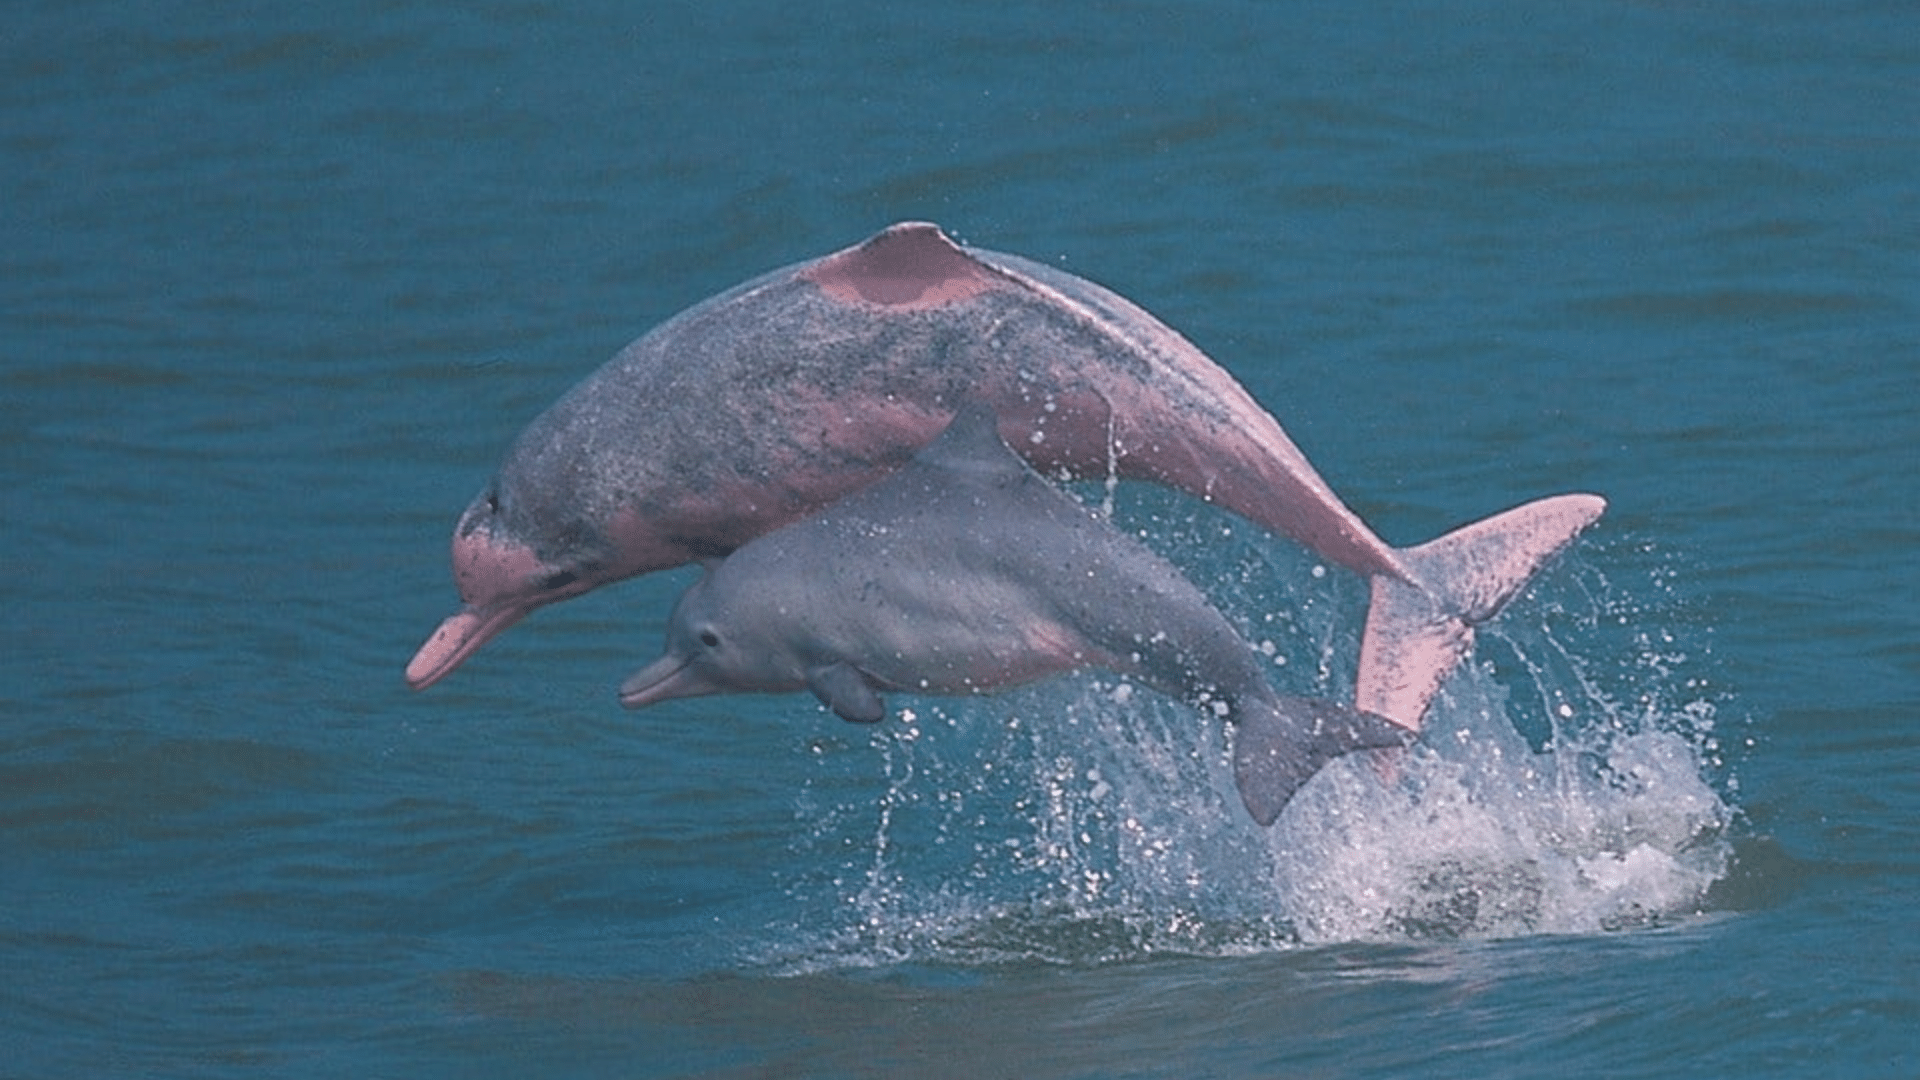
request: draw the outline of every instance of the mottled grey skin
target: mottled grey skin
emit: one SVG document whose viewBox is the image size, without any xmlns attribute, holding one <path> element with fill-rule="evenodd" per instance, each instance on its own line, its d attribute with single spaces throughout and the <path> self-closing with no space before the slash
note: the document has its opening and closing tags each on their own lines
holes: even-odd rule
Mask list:
<svg viewBox="0 0 1920 1080">
<path fill-rule="evenodd" d="M 1040 470 L 1155 480 L 1204 497 L 1372 579 L 1376 597 L 1407 617 L 1368 621 L 1360 669 L 1361 705 L 1411 726 L 1472 635 L 1443 581 L 1430 580 L 1421 567 L 1487 567 L 1477 552 L 1453 552 L 1415 564 L 1387 545 L 1341 503 L 1279 426 L 1228 373 L 1151 315 L 1099 285 L 1016 256 L 956 246 L 932 224 L 903 222 L 843 251 L 768 274 L 686 310 L 638 340 L 532 421 L 454 529 L 451 566 L 464 604 L 418 650 L 405 675 L 416 689 L 433 684 L 528 611 L 629 576 L 723 555 L 754 538 L 813 513 L 901 467 L 949 423 L 957 402 L 976 399 L 995 409 L 1006 442 Z M 1502 600 L 1605 506 L 1595 496 L 1566 496 L 1522 507 L 1494 540 L 1509 553 L 1506 577 L 1490 577 L 1473 591 Z"/>
<path fill-rule="evenodd" d="M 945 426 L 961 398 L 986 401 L 1000 414 L 1002 434 L 1036 467 L 1159 480 L 1209 498 L 1365 574 L 1400 573 L 1394 553 L 1339 503 L 1276 424 L 1225 371 L 1148 313 L 1097 285 L 1020 257 L 955 246 L 933 225 L 906 222 L 834 255 L 775 271 L 688 309 L 641 338 L 553 405 L 525 430 L 455 528 L 452 567 L 466 606 L 423 646 L 407 673 L 416 688 L 437 681 L 486 640 L 531 609 L 627 576 L 725 554 L 746 541 L 814 511 L 898 468 Z"/>
<path fill-rule="evenodd" d="M 1235 722 L 1236 775 L 1248 812 L 1263 825 L 1271 823 L 1294 791 L 1334 756 L 1362 748 L 1402 745 L 1408 733 L 1387 720 L 1330 702 L 1281 698 L 1267 684 L 1260 661 L 1232 627 L 1174 567 L 1049 485 L 1004 445 L 990 410 L 963 410 L 948 431 L 898 472 L 806 519 L 753 540 L 719 563 L 682 596 L 670 621 L 666 655 L 625 682 L 620 697 L 630 707 L 708 693 L 811 691 L 843 718 L 872 723 L 886 714 L 880 693 L 891 690 L 946 694 L 986 692 L 1084 668 L 1113 670 Z"/>
</svg>

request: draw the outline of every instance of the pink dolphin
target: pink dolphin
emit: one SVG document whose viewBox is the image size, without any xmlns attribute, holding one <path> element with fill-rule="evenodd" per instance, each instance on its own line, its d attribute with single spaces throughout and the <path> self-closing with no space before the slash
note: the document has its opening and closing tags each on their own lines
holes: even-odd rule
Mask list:
<svg viewBox="0 0 1920 1080">
<path fill-rule="evenodd" d="M 898 470 L 945 428 L 962 400 L 980 400 L 997 411 L 1000 435 L 1038 470 L 1154 480 L 1197 494 L 1371 579 L 1373 598 L 1362 646 L 1357 707 L 1415 728 L 1444 675 L 1471 646 L 1472 631 L 1605 509 L 1598 495 L 1566 495 L 1532 502 L 1417 548 L 1394 550 L 1345 507 L 1276 422 L 1230 375 L 1177 333 L 1127 300 L 1091 282 L 1020 257 L 958 246 L 930 223 L 892 225 L 855 247 L 767 274 L 685 310 L 630 345 L 529 424 L 454 529 L 451 564 L 464 605 L 422 645 L 405 672 L 414 688 L 430 686 L 530 610 L 627 577 L 726 553 Z"/>
</svg>

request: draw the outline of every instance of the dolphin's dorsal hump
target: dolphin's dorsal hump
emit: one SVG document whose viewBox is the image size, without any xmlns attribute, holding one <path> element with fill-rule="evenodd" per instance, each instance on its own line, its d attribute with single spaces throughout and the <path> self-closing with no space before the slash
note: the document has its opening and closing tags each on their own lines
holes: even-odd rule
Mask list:
<svg viewBox="0 0 1920 1080">
<path fill-rule="evenodd" d="M 841 302 L 876 305 L 897 309 L 919 309 L 959 303 L 1005 285 L 1005 276 L 956 244 L 932 223 L 912 221 L 892 225 L 857 245 L 821 259 L 799 273 Z"/>
<path fill-rule="evenodd" d="M 999 434 L 997 414 L 984 402 L 970 401 L 961 404 L 946 429 L 915 456 L 916 463 L 931 467 L 986 476 L 1019 476 L 1029 472 L 1027 464 L 1011 450 Z"/>
</svg>

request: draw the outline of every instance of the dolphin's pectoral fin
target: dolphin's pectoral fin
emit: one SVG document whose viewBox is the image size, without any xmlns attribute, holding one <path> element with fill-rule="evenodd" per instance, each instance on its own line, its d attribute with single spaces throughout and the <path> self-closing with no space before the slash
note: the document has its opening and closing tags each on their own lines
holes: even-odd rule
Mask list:
<svg viewBox="0 0 1920 1080">
<path fill-rule="evenodd" d="M 1384 718 L 1324 699 L 1271 696 L 1242 702 L 1233 731 L 1235 780 L 1247 811 L 1258 824 L 1268 827 L 1275 821 L 1291 797 L 1330 761 L 1349 752 L 1404 746 L 1412 736 L 1407 730 Z"/>
<path fill-rule="evenodd" d="M 854 722 L 873 723 L 882 720 L 886 713 L 885 704 L 863 673 L 852 665 L 843 661 L 811 668 L 807 673 L 807 685 L 817 698 L 843 719 Z"/>
</svg>

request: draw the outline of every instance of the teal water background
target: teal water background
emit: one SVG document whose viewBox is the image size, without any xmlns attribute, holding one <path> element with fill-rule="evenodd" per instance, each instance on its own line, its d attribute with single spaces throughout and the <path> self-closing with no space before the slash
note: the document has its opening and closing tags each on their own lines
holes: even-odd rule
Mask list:
<svg viewBox="0 0 1920 1080">
<path fill-rule="evenodd" d="M 1904 3 L 942 5 L 81 3 L 16 10 L 0 34 L 0 626 L 0 1076 L 1886 1076 L 1920 1071 L 1920 510 L 1920 15 Z M 903 700 L 916 719 L 855 730 L 800 698 L 712 699 L 626 715 L 611 690 L 653 651 L 684 572 L 637 580 L 537 614 L 423 695 L 399 671 L 455 600 L 445 562 L 450 525 L 527 420 L 632 337 L 719 288 L 911 218 L 936 220 L 964 241 L 1051 262 L 1115 288 L 1180 329 L 1242 380 L 1381 535 L 1404 545 L 1541 493 L 1600 490 L 1610 515 L 1487 633 L 1397 790 L 1360 770 L 1331 770 L 1270 834 L 1237 819 L 1211 732 L 1184 710 L 1090 676 L 978 701 Z M 1167 493 L 1123 484 L 1115 511 L 1200 580 L 1298 692 L 1347 689 L 1363 586 L 1290 545 Z"/>
</svg>

